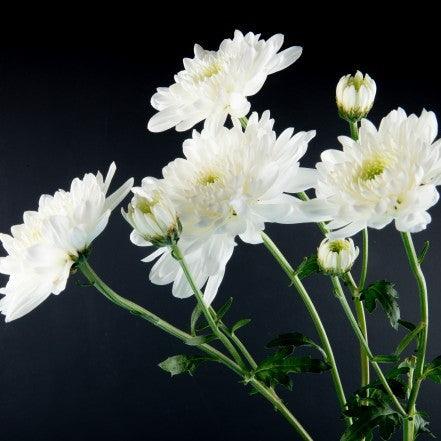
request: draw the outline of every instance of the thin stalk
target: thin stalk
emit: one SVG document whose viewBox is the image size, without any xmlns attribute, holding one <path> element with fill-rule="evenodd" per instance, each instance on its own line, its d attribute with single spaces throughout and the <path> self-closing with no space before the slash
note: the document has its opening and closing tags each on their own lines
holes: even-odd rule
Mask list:
<svg viewBox="0 0 441 441">
<path fill-rule="evenodd" d="M 321 343 L 326 354 L 328 363 L 331 365 L 331 373 L 335 389 L 342 411 L 346 409 L 347 402 L 334 355 L 330 342 L 323 324 L 313 302 L 301 281 L 296 274 L 294 270 L 285 257 L 268 235 L 262 232 L 262 237 L 264 244 L 285 272 L 301 297 L 312 319 L 321 341 Z M 347 423 L 350 424 L 352 419 L 346 418 Z"/>
<path fill-rule="evenodd" d="M 177 328 L 148 310 L 125 298 L 119 295 L 102 280 L 93 270 L 85 258 L 80 258 L 77 263 L 77 267 L 83 274 L 92 286 L 93 286 L 110 301 L 118 306 L 143 319 L 182 341 L 185 342 L 191 339 L 191 335 Z M 253 387 L 277 409 L 287 421 L 297 432 L 303 441 L 314 441 L 306 430 L 284 404 L 274 391 L 267 387 L 255 378 L 250 379 L 248 373 L 241 368 L 238 364 L 213 347 L 207 344 L 200 344 L 198 348 L 229 368 L 246 382 L 250 383 Z"/>
<path fill-rule="evenodd" d="M 358 287 L 359 291 L 362 291 L 364 289 L 366 281 L 368 264 L 368 253 L 369 245 L 368 234 L 368 230 L 366 227 L 362 232 L 362 265 Z"/>
<path fill-rule="evenodd" d="M 183 255 L 176 243 L 172 248 L 173 255 L 180 265 L 187 280 L 194 294 L 198 304 L 205 318 L 213 333 L 222 343 L 232 356 L 237 364 L 246 369 L 246 367 L 240 355 L 228 338 L 220 329 L 208 307 L 205 303 L 202 292 L 196 284 Z"/>
<path fill-rule="evenodd" d="M 257 368 L 257 364 L 255 360 L 240 339 L 236 334 L 231 332 L 225 324 L 218 318 L 214 309 L 210 307 L 210 312 L 215 315 L 215 317 L 223 332 L 228 335 L 228 336 L 234 343 L 239 350 L 248 362 L 252 369 Z"/>
<path fill-rule="evenodd" d="M 379 378 L 384 388 L 392 400 L 398 411 L 404 416 L 407 416 L 405 411 L 390 387 L 378 363 L 374 361 L 374 357 L 353 314 L 350 306 L 346 299 L 338 277 L 333 276 L 332 279 L 335 294 L 340 302 L 347 317 L 359 341 L 363 346 L 369 358 L 371 363 Z"/>
<path fill-rule="evenodd" d="M 358 122 L 356 121 L 354 122 L 349 122 L 351 137 L 353 140 L 357 141 L 359 137 L 358 124 Z"/>
<path fill-rule="evenodd" d="M 347 272 L 347 277 L 351 291 L 354 302 L 357 317 L 357 321 L 364 338 L 367 343 L 368 341 L 368 336 L 366 319 L 364 307 L 362 302 L 360 299 L 360 292 L 351 274 Z M 360 360 L 361 382 L 361 386 L 363 387 L 369 384 L 370 380 L 369 358 L 363 345 L 360 342 Z"/>
<path fill-rule="evenodd" d="M 424 326 L 419 336 L 419 342 L 416 356 L 417 358 L 414 375 L 414 379 L 408 403 L 408 410 L 409 417 L 413 417 L 416 412 L 416 403 L 423 378 L 427 347 L 429 322 L 429 312 L 427 287 L 424 275 L 421 268 L 411 235 L 409 232 L 401 233 L 404 246 L 411 269 L 417 282 L 420 300 L 420 306 L 421 322 Z"/>
</svg>

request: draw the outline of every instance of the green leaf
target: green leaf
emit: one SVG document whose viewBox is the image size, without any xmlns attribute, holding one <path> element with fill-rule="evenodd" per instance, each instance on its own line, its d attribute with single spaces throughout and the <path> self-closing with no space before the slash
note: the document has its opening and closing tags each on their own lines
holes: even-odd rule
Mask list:
<svg viewBox="0 0 441 441">
<path fill-rule="evenodd" d="M 218 320 L 221 320 L 225 315 L 228 311 L 232 305 L 234 299 L 232 298 L 234 297 L 230 297 L 224 305 L 220 307 L 218 311 L 217 312 L 217 316 Z"/>
<path fill-rule="evenodd" d="M 424 260 L 426 255 L 429 250 L 430 246 L 430 242 L 425 240 L 423 248 L 419 255 L 418 256 L 418 261 L 420 265 L 423 264 Z"/>
<path fill-rule="evenodd" d="M 423 374 L 425 378 L 429 378 L 430 379 L 436 383 L 441 384 L 441 356 L 437 356 L 431 363 L 426 364 Z"/>
<path fill-rule="evenodd" d="M 399 361 L 399 357 L 396 355 L 377 355 L 373 357 L 373 361 L 377 362 L 378 363 L 395 363 Z"/>
<path fill-rule="evenodd" d="M 400 325 L 408 330 L 412 331 L 417 327 L 413 323 L 400 319 L 398 321 L 399 326 Z"/>
<path fill-rule="evenodd" d="M 295 274 L 300 278 L 298 279 L 303 279 L 313 274 L 320 272 L 320 268 L 317 261 L 317 257 L 315 253 L 313 255 L 304 258 L 302 262 L 300 264 L 295 271 Z"/>
<path fill-rule="evenodd" d="M 218 338 L 215 335 L 211 334 L 209 335 L 199 336 L 195 336 L 190 338 L 185 341 L 185 345 L 186 344 L 190 346 L 199 346 L 203 344 L 208 343 Z"/>
<path fill-rule="evenodd" d="M 233 334 L 239 330 L 241 328 L 247 325 L 251 322 L 251 319 L 242 319 L 238 321 L 231 327 L 231 333 Z"/>
<path fill-rule="evenodd" d="M 196 305 L 191 315 L 190 327 L 191 331 L 191 335 L 196 336 L 198 330 L 196 329 L 197 323 L 202 314 L 202 311 L 199 305 Z"/>
<path fill-rule="evenodd" d="M 360 296 L 369 312 L 371 313 L 375 310 L 377 302 L 379 302 L 389 319 L 391 325 L 396 329 L 398 328 L 398 321 L 400 318 L 400 310 L 397 302 L 398 294 L 394 287 L 394 284 L 385 280 L 380 280 L 370 285 L 362 291 Z"/>
<path fill-rule="evenodd" d="M 299 347 L 306 346 L 312 347 L 318 350 L 323 354 L 325 359 L 327 358 L 325 351 L 316 343 L 308 337 L 298 332 L 289 333 L 281 334 L 277 337 L 269 342 L 266 346 L 268 348 L 277 348 L 290 347 L 295 349 Z"/>
<path fill-rule="evenodd" d="M 278 384 L 280 384 L 290 389 L 292 385 L 291 381 L 288 376 L 289 374 L 304 373 L 321 373 L 330 370 L 331 366 L 322 360 L 309 357 L 297 357 L 290 355 L 291 349 L 290 347 L 286 347 L 277 351 L 277 352 L 263 360 L 253 372 L 254 376 L 259 380 L 263 382 L 268 386 L 273 387 Z"/>
<path fill-rule="evenodd" d="M 377 381 L 360 389 L 348 399 L 348 408 L 344 414 L 353 418 L 353 423 L 347 428 L 340 441 L 358 441 L 364 438 L 369 439 L 373 439 L 373 432 L 377 427 L 381 438 L 388 441 L 397 428 L 401 425 L 402 419 L 401 415 L 391 405 L 389 396 L 378 386 Z"/>
<path fill-rule="evenodd" d="M 170 357 L 158 364 L 159 367 L 173 376 L 183 373 L 187 373 L 192 375 L 199 364 L 204 361 L 216 361 L 214 358 L 207 356 L 175 355 L 175 356 Z"/>
<path fill-rule="evenodd" d="M 419 435 L 423 434 L 427 434 L 427 435 L 432 437 L 435 438 L 435 436 L 428 427 L 430 423 L 426 420 L 427 416 L 426 414 L 422 412 L 418 412 L 414 417 L 415 436 L 415 440 Z"/>
</svg>

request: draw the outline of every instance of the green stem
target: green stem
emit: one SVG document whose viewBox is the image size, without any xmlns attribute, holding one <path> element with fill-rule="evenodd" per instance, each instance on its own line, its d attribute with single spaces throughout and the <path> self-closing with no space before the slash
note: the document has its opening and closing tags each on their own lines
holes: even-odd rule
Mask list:
<svg viewBox="0 0 441 441">
<path fill-rule="evenodd" d="M 357 141 L 359 137 L 358 124 L 357 120 L 356 122 L 349 122 L 351 137 L 353 140 Z"/>
<path fill-rule="evenodd" d="M 364 289 L 367 275 L 368 261 L 368 250 L 369 246 L 368 239 L 368 230 L 366 227 L 362 232 L 362 240 L 363 244 L 362 249 L 362 265 L 359 282 L 358 286 L 358 290 L 361 292 Z"/>
<path fill-rule="evenodd" d="M 425 278 L 421 268 L 411 235 L 409 232 L 401 233 L 403 242 L 411 269 L 417 282 L 419 292 L 420 302 L 421 323 L 424 325 L 419 336 L 416 365 L 414 375 L 414 380 L 408 403 L 408 410 L 409 417 L 413 417 L 416 411 L 416 403 L 423 377 L 427 347 L 429 320 L 428 293 Z"/>
<path fill-rule="evenodd" d="M 285 257 L 268 235 L 263 232 L 261 233 L 264 244 L 285 272 L 301 297 L 311 317 L 321 341 L 323 348 L 327 356 L 327 361 L 332 366 L 331 373 L 335 389 L 342 411 L 346 410 L 346 398 L 331 345 L 325 329 L 313 302 L 301 281 L 296 274 L 294 270 Z M 351 419 L 347 418 L 346 420 L 349 425 L 351 423 Z"/>
<path fill-rule="evenodd" d="M 362 302 L 360 299 L 360 291 L 355 282 L 351 274 L 347 272 L 347 277 L 351 291 L 354 302 L 357 318 L 358 324 L 366 342 L 368 342 L 368 335 L 366 319 L 364 307 Z M 370 380 L 369 358 L 363 345 L 360 342 L 360 359 L 361 381 L 361 387 L 365 386 L 369 384 Z"/>
<path fill-rule="evenodd" d="M 234 342 L 236 346 L 248 362 L 252 369 L 257 368 L 257 364 L 253 357 L 247 349 L 240 339 L 236 334 L 231 332 L 228 328 L 222 321 L 218 319 L 216 315 L 215 316 L 222 331 Z M 210 311 L 212 314 L 216 314 L 215 310 L 210 307 Z"/>
<path fill-rule="evenodd" d="M 417 327 L 410 332 L 402 339 L 394 353 L 399 356 L 420 333 L 423 329 L 425 327 L 425 323 L 421 322 L 420 322 Z"/>
<path fill-rule="evenodd" d="M 347 317 L 359 341 L 363 346 L 369 358 L 371 363 L 379 378 L 385 390 L 388 394 L 399 412 L 406 417 L 406 413 L 390 387 L 378 363 L 374 361 L 374 357 L 353 314 L 350 306 L 346 299 L 338 277 L 333 276 L 332 279 L 335 294 L 340 302 Z"/>
<path fill-rule="evenodd" d="M 143 319 L 182 341 L 185 342 L 191 339 L 191 335 L 177 328 L 146 309 L 127 299 L 119 295 L 104 282 L 94 271 L 90 266 L 85 258 L 80 258 L 77 262 L 77 266 L 92 286 L 93 286 L 109 300 L 118 306 Z M 247 382 L 248 382 L 279 411 L 288 422 L 297 432 L 303 441 L 314 441 L 306 430 L 284 404 L 275 392 L 254 378 L 249 379 L 249 374 L 231 359 L 213 347 L 207 344 L 200 344 L 198 348 L 229 368 Z"/>
<path fill-rule="evenodd" d="M 174 257 L 179 263 L 188 282 L 196 298 L 198 304 L 205 318 L 213 333 L 223 344 L 230 353 L 238 365 L 245 369 L 247 369 L 240 355 L 228 338 L 220 329 L 208 307 L 205 303 L 202 292 L 196 284 L 186 262 L 184 257 L 177 244 L 172 246 L 172 253 Z"/>
</svg>

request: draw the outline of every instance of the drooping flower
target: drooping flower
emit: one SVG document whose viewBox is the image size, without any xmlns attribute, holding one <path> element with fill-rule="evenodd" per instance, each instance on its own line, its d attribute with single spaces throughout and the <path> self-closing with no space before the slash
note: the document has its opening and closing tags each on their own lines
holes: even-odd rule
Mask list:
<svg viewBox="0 0 441 441">
<path fill-rule="evenodd" d="M 178 243 L 190 264 L 196 267 L 197 277 L 201 286 L 213 276 L 217 280 L 210 285 L 211 293 L 206 297 L 213 298 L 222 279 L 226 264 L 231 256 L 237 235 L 245 242 L 254 244 L 262 242 L 261 234 L 266 222 L 293 223 L 323 220 L 321 204 L 307 204 L 288 193 L 303 191 L 314 186 L 316 179 L 316 170 L 299 167 L 299 161 L 306 151 L 309 142 L 315 135 L 315 131 L 294 133 L 294 129 L 287 129 L 278 138 L 273 130 L 273 121 L 265 111 L 260 119 L 253 113 L 244 132 L 238 125 L 230 129 L 223 127 L 215 133 L 209 131 L 193 132 L 193 137 L 184 142 L 184 158 L 176 159 L 164 168 L 161 186 L 176 211 L 182 225 L 182 232 Z M 150 276 L 153 283 L 164 284 L 175 281 L 173 294 L 181 298 L 192 294 L 184 283 L 177 286 L 176 277 L 181 277 L 174 261 L 168 257 L 167 251 L 161 250 L 148 259 L 163 255 L 153 268 Z"/>
<path fill-rule="evenodd" d="M 130 179 L 111 195 L 106 197 L 116 166 L 112 162 L 105 180 L 99 171 L 97 175 L 87 174 L 81 179 L 77 178 L 73 180 L 69 191 L 58 190 L 53 196 L 45 195 L 40 197 L 38 211 L 26 211 L 23 216 L 23 223 L 11 227 L 11 235 L 1 234 L 0 239 L 8 255 L 0 258 L 0 272 L 9 275 L 8 283 L 0 291 L 4 296 L 0 301 L 0 310 L 6 317 L 6 322 L 22 317 L 40 304 L 51 294 L 59 294 L 64 290 L 73 264 L 80 255 L 88 249 L 92 242 L 106 227 L 111 212 L 129 192 L 134 180 Z"/>
<path fill-rule="evenodd" d="M 194 51 L 195 55 L 193 59 L 184 58 L 184 70 L 175 75 L 175 83 L 167 88 L 158 88 L 151 100 L 151 104 L 158 112 L 149 120 L 148 129 L 153 132 L 160 132 L 175 126 L 177 131 L 186 131 L 199 122 L 205 120 L 206 128 L 221 127 L 229 114 L 238 118 L 246 116 L 251 108 L 247 98 L 257 93 L 261 88 L 269 75 L 288 67 L 300 57 L 302 51 L 300 47 L 294 46 L 279 52 L 284 40 L 283 35 L 277 34 L 267 40 L 260 39 L 260 34 L 249 33 L 244 35 L 239 31 L 235 31 L 233 39 L 225 39 L 217 51 L 208 51 L 195 44 Z"/>
<path fill-rule="evenodd" d="M 350 122 L 355 122 L 367 116 L 373 105 L 376 93 L 376 82 L 367 74 L 364 75 L 358 70 L 354 76 L 350 75 L 343 76 L 338 82 L 336 90 L 336 101 L 340 116 L 344 119 Z"/>
<path fill-rule="evenodd" d="M 393 111 L 382 120 L 378 130 L 366 119 L 362 120 L 358 142 L 344 136 L 338 138 L 344 150 L 325 150 L 321 156 L 321 162 L 316 165 L 319 175 L 316 191 L 317 198 L 316 203 L 322 202 L 324 208 L 326 204 L 333 219 L 328 226 L 333 232 L 330 237 L 350 237 L 366 227 L 381 229 L 394 220 L 397 230 L 404 232 L 418 232 L 425 229 L 431 218 L 427 210 L 438 201 L 439 196 L 436 186 L 441 183 L 441 140 L 434 142 L 437 135 L 437 121 L 433 112 L 423 111 L 420 117 L 413 115 L 407 116 L 403 109 Z"/>
<path fill-rule="evenodd" d="M 333 275 L 341 275 L 349 271 L 352 267 L 359 253 L 359 249 L 354 244 L 352 239 L 340 239 L 330 240 L 326 238 L 320 243 L 317 255 L 317 259 L 319 266 L 323 272 Z"/>
</svg>

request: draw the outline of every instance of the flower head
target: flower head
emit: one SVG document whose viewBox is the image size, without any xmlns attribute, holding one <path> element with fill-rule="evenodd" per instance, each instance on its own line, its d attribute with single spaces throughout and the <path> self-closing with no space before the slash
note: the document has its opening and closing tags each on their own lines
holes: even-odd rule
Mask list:
<svg viewBox="0 0 441 441">
<path fill-rule="evenodd" d="M 134 229 L 130 236 L 133 243 L 143 246 L 148 245 L 163 246 L 172 245 L 178 241 L 181 229 L 181 225 L 174 208 L 173 205 L 161 187 L 161 182 L 153 178 L 149 177 L 143 179 L 141 187 L 136 187 L 132 188 L 134 196 L 128 207 L 127 212 L 122 211 L 124 217 Z"/>
<path fill-rule="evenodd" d="M 355 247 L 352 239 L 340 239 L 330 240 L 326 238 L 319 245 L 317 256 L 318 264 L 322 271 L 328 274 L 335 275 L 341 275 L 349 271 L 358 256 L 359 252 L 358 247 Z"/>
<path fill-rule="evenodd" d="M 5 295 L 0 301 L 0 310 L 6 317 L 6 321 L 17 319 L 34 309 L 51 294 L 58 294 L 64 290 L 73 264 L 81 254 L 86 252 L 92 242 L 106 227 L 111 212 L 127 194 L 133 184 L 133 179 L 130 179 L 111 195 L 106 197 L 116 167 L 114 162 L 110 167 L 105 180 L 99 171 L 97 175 L 87 174 L 82 179 L 74 178 L 69 191 L 58 190 L 53 196 L 44 195 L 40 198 L 38 210 L 24 212 L 23 223 L 11 227 L 11 235 L 1 234 L 0 239 L 8 255 L 0 258 L 0 272 L 10 276 L 6 286 L 1 289 L 0 293 Z"/>
<path fill-rule="evenodd" d="M 334 231 L 329 237 L 349 237 L 366 227 L 381 229 L 394 220 L 397 230 L 405 232 L 417 232 L 425 229 L 431 218 L 426 211 L 438 201 L 439 196 L 436 186 L 441 183 L 441 140 L 434 142 L 437 134 L 437 121 L 434 113 L 423 111 L 420 117 L 413 115 L 407 116 L 403 109 L 393 111 L 382 120 L 378 130 L 367 120 L 362 120 L 358 142 L 344 136 L 339 138 L 344 150 L 325 150 L 321 156 L 322 161 L 316 165 L 319 175 L 316 191 L 317 197 L 316 203 L 322 202 L 323 206 L 327 205 L 332 219 L 328 227 Z"/>
<path fill-rule="evenodd" d="M 229 129 L 224 127 L 214 133 L 210 131 L 193 132 L 193 137 L 184 142 L 184 158 L 177 159 L 165 167 L 160 185 L 175 209 L 182 225 L 179 245 L 190 266 L 195 272 L 200 288 L 206 281 L 209 293 L 205 290 L 206 297 L 212 300 L 223 277 L 225 266 L 232 254 L 237 236 L 247 243 L 262 243 L 261 233 L 265 227 L 265 222 L 292 223 L 323 220 L 320 205 L 312 206 L 308 212 L 304 211 L 304 202 L 289 194 L 299 192 L 315 186 L 316 170 L 300 168 L 299 162 L 315 132 L 299 132 L 295 134 L 293 129 L 287 129 L 278 138 L 273 130 L 273 121 L 267 111 L 259 118 L 254 112 L 251 116 L 244 132 L 239 125 Z M 150 278 L 154 283 L 165 284 L 174 281 L 173 294 L 178 297 L 192 295 L 177 265 L 169 255 L 169 250 L 163 248 L 148 258 L 161 257 L 151 270 Z"/>
<path fill-rule="evenodd" d="M 196 44 L 194 48 L 195 57 L 184 59 L 184 70 L 175 75 L 175 83 L 167 88 L 159 88 L 152 98 L 150 103 L 158 112 L 149 120 L 148 129 L 153 132 L 160 132 L 175 126 L 178 131 L 188 130 L 200 121 L 206 120 L 206 127 L 220 127 L 224 122 L 228 114 L 238 118 L 246 116 L 250 108 L 247 97 L 256 94 L 263 85 L 268 75 L 284 69 L 296 61 L 301 54 L 301 48 L 294 46 L 279 52 L 284 40 L 283 35 L 277 34 L 267 40 L 260 39 L 260 34 L 249 33 L 244 35 L 239 31 L 235 31 L 234 38 L 224 40 L 217 51 L 206 51 Z"/>
<path fill-rule="evenodd" d="M 350 75 L 343 76 L 338 82 L 336 90 L 336 101 L 340 116 L 345 119 L 351 122 L 355 122 L 367 116 L 373 105 L 376 93 L 376 82 L 367 74 L 364 75 L 358 70 L 354 76 Z"/>
</svg>

